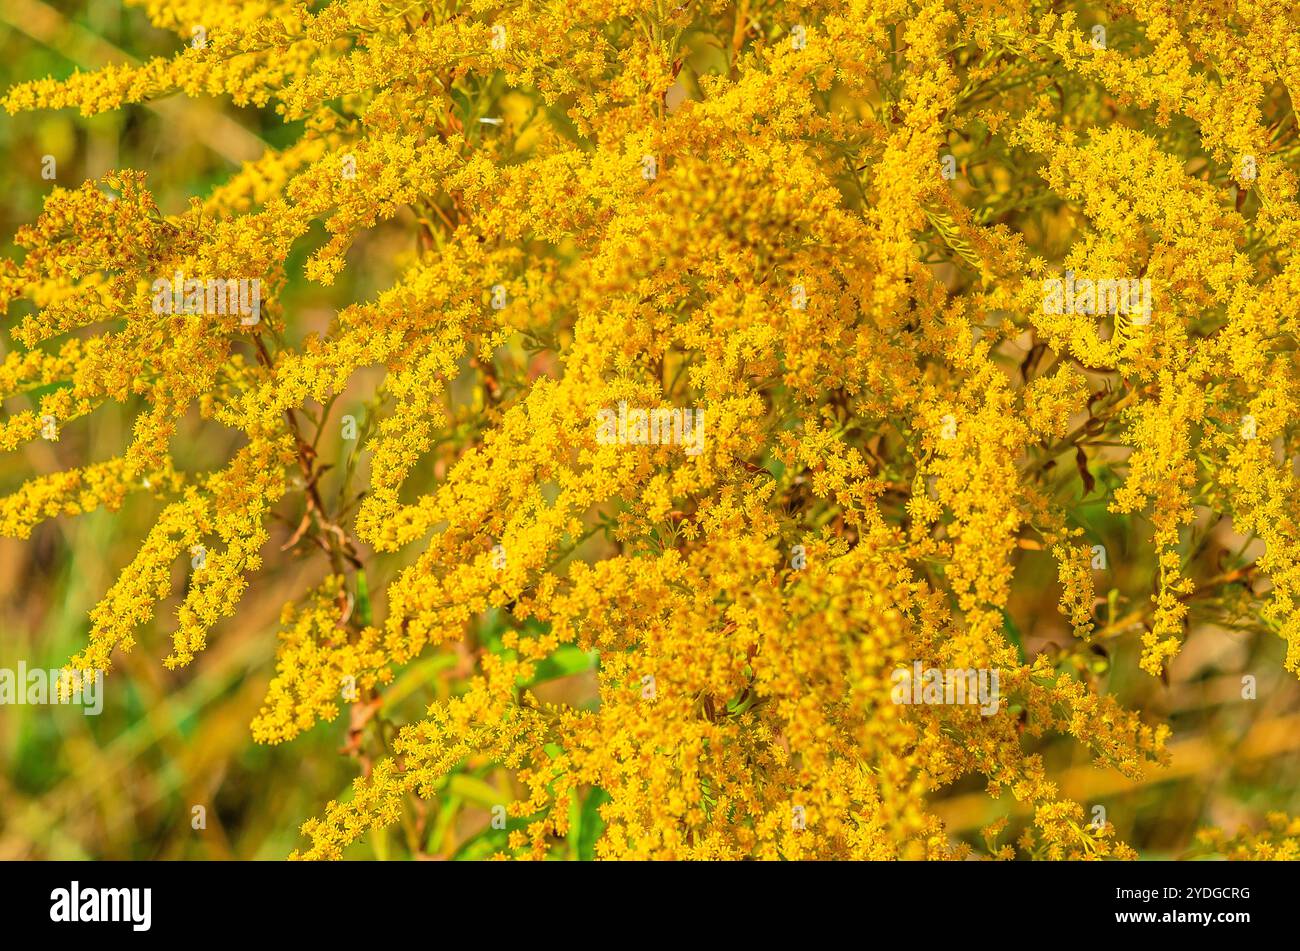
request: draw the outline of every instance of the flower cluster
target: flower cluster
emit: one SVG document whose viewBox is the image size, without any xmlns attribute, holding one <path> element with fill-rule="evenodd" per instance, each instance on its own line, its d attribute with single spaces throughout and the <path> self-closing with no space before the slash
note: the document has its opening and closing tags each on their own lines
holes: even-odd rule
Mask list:
<svg viewBox="0 0 1300 951">
<path fill-rule="evenodd" d="M 188 561 L 168 665 L 188 664 L 269 560 L 314 549 L 319 584 L 285 609 L 271 686 L 252 730 L 258 742 L 285 742 L 350 707 L 349 747 L 363 767 L 353 792 L 306 824 L 302 858 L 337 858 L 368 830 L 405 822 L 425 849 L 427 806 L 459 797 L 454 780 L 490 764 L 513 776 L 503 823 L 481 823 L 497 854 L 546 858 L 581 824 L 598 858 L 1130 858 L 1135 851 L 1064 792 L 1035 743 L 1069 736 L 1096 766 L 1135 779 L 1167 759 L 1168 726 L 1110 696 L 1086 660 L 1100 655 L 1166 678 L 1192 623 L 1229 623 L 1245 600 L 1252 622 L 1286 641 L 1285 667 L 1300 673 L 1300 500 L 1294 467 L 1300 413 L 1297 129 L 1287 101 L 1290 24 L 1261 7 L 1136 2 L 1062 13 L 1059 4 L 965 0 L 818 0 L 804 4 L 582 0 L 422 5 L 393 0 L 139 0 L 154 23 L 186 44 L 174 57 L 16 85 L 2 100 L 8 111 L 76 107 L 86 116 L 178 92 L 273 110 L 295 133 L 178 213 L 162 213 L 141 170 L 53 191 L 0 274 L 14 345 L 0 366 L 0 450 L 83 426 L 110 401 L 138 411 L 120 456 L 34 477 L 0 500 L 0 532 L 24 538 L 41 519 L 121 507 L 130 492 L 153 496 L 158 518 L 96 610 L 76 669 L 104 668 L 145 629 Z M 380 227 L 407 229 L 412 249 L 399 281 L 367 303 L 342 302 L 326 330 L 305 335 L 282 295 L 295 281 L 333 285 L 359 236 Z M 974 776 L 993 798 L 1008 791 L 1026 818 L 1014 846 L 960 841 L 933 805 L 946 789 Z M 892 674 L 913 666 L 999 671 L 997 714 L 962 705 L 893 703 Z M 181 273 L 197 280 L 260 280 L 260 317 L 152 306 L 154 282 Z M 1043 286 L 1071 279 L 1142 282 L 1148 309 L 1044 307 Z M 687 453 L 671 439 L 602 438 L 602 412 L 624 405 L 702 422 Z M 239 436 L 239 449 L 211 472 L 177 463 L 176 428 L 191 411 Z M 402 677 L 437 656 L 451 682 L 421 719 L 397 727 L 382 720 Z M 1030 641 L 1019 592 L 1058 577 L 1063 646 Z M 1205 568 L 1206 520 L 1242 540 L 1236 561 Z M 557 699 L 541 688 L 562 673 L 595 678 L 588 703 Z M 1149 572 L 1123 590 L 1106 575 L 1120 558 L 1146 558 Z M 1226 851 L 1295 852 L 1280 836 L 1220 843 Z M 1098 510 L 1138 541 L 1122 550 L 1098 528 Z M 337 412 L 367 386 L 361 422 Z"/>
</svg>

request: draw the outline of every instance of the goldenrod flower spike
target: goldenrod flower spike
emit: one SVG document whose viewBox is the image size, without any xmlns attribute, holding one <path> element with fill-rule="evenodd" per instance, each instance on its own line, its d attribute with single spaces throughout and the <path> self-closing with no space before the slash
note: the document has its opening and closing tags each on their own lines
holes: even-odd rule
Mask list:
<svg viewBox="0 0 1300 951">
<path fill-rule="evenodd" d="M 270 688 L 251 729 L 256 742 L 284 743 L 348 710 L 344 748 L 361 766 L 354 789 L 306 824 L 300 858 L 334 858 L 431 798 L 452 811 L 466 784 L 504 815 L 482 833 L 490 853 L 538 859 L 587 848 L 598 858 L 1135 858 L 1130 822 L 1097 817 L 1067 784 L 1080 768 L 1141 782 L 1170 760 L 1170 728 L 1142 705 L 1192 637 L 1231 627 L 1285 638 L 1287 669 L 1300 674 L 1300 497 L 1292 461 L 1300 447 L 1300 270 L 1291 25 L 1260 7 L 1136 2 L 1121 9 L 947 0 L 828 0 L 795 5 L 580 0 L 434 5 L 388 0 L 137 0 L 153 23 L 178 37 L 176 55 L 14 85 L 3 107 L 101 112 L 180 93 L 264 108 L 290 131 L 189 206 L 165 215 L 152 196 L 158 172 L 126 169 L 76 187 L 53 187 L 0 273 L 12 344 L 0 361 L 0 450 L 37 465 L 0 498 L 0 533 L 26 539 L 43 520 L 155 501 L 148 529 L 118 519 L 140 548 L 102 597 L 72 668 L 99 669 L 154 632 L 157 605 L 177 596 L 168 667 L 189 664 L 226 623 L 245 623 L 242 596 L 306 557 L 310 578 L 283 610 Z M 1296 823 L 1279 815 L 1263 833 L 1207 834 L 1202 845 L 1229 855 L 1295 856 Z M 133 421 L 111 458 L 78 458 L 84 430 L 116 403 Z M 396 277 L 378 292 L 347 300 L 340 274 L 372 280 L 378 253 Z M 987 793 L 973 822 L 957 815 L 950 790 L 975 776 Z M 220 459 L 185 444 L 195 420 L 232 438 Z M 421 822 L 407 822 L 411 855 L 455 850 Z M 427 712 L 396 728 L 392 709 L 427 687 Z M 338 306 L 326 318 L 297 305 L 303 284 Z M 1113 694 L 1104 676 L 1122 664 L 1131 685 Z M 1050 742 L 1082 752 L 1066 774 Z"/>
</svg>

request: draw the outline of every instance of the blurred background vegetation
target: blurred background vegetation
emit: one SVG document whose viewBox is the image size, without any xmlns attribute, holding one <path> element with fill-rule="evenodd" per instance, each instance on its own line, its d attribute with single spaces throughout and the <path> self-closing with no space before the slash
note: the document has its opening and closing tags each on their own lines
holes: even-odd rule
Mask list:
<svg viewBox="0 0 1300 951">
<path fill-rule="evenodd" d="M 174 595 L 107 678 L 103 715 L 86 717 L 76 707 L 0 706 L 0 858 L 282 858 L 300 843 L 297 828 L 364 770 L 366 754 L 348 753 L 349 713 L 282 747 L 256 747 L 248 729 L 270 678 L 281 607 L 321 581 L 329 566 L 317 552 L 278 550 L 302 514 L 286 504 L 260 572 L 233 618 L 219 625 L 206 651 L 188 668 L 168 672 L 162 664 L 185 575 L 178 565 Z M 1093 543 L 1106 545 L 1109 567 L 1100 586 L 1098 649 L 1080 652 L 1057 608 L 1060 590 L 1053 561 L 1045 552 L 1023 551 L 1007 625 L 1027 653 L 1070 651 L 1084 676 L 1148 718 L 1173 725 L 1172 765 L 1136 782 L 1090 765 L 1078 744 L 1064 737 L 1047 740 L 1039 749 L 1065 795 L 1105 809 L 1119 836 L 1150 858 L 1187 855 L 1197 827 L 1259 826 L 1269 810 L 1300 811 L 1300 683 L 1282 668 L 1284 644 L 1237 613 L 1250 595 L 1242 582 L 1194 604 L 1189 638 L 1166 684 L 1136 669 L 1138 630 L 1122 622 L 1152 591 L 1150 528 L 1141 518 L 1107 514 L 1103 490 L 1122 474 L 1123 453 L 1093 467 L 1098 488 L 1080 508 Z M 13 256 L 15 228 L 34 219 L 52 186 L 74 187 L 118 167 L 144 170 L 165 214 L 202 195 L 266 147 L 291 143 L 299 130 L 267 111 L 175 97 L 86 119 L 70 111 L 0 116 L 0 253 Z M 122 510 L 45 522 L 27 542 L 0 538 L 0 667 L 58 668 L 85 643 L 88 613 L 134 553 L 162 503 L 134 495 Z M 1 0 L 0 5 L 0 85 L 175 52 L 183 40 L 151 27 L 141 12 L 110 1 Z M 353 846 L 349 857 L 483 857 L 500 846 L 506 833 L 489 826 L 490 808 L 514 796 L 508 771 L 471 760 L 450 777 L 436 803 L 412 804 L 402 824 Z M 326 290 L 294 278 L 283 299 L 290 340 L 325 328 L 336 310 L 386 287 L 415 249 L 413 222 L 401 218 L 359 239 L 337 284 Z M 464 643 L 432 653 L 407 668 L 383 695 L 382 717 L 368 725 L 379 747 L 434 700 L 456 690 L 471 667 L 471 650 L 496 647 L 504 622 L 492 613 L 473 623 Z M 0 492 L 10 492 L 28 477 L 116 455 L 126 443 L 135 409 L 111 404 L 54 443 L 38 441 L 0 458 Z M 994 802 L 974 779 L 936 795 L 936 808 L 956 836 L 977 843 L 979 827 L 1010 813 L 1012 838 L 1026 820 L 1008 795 Z M 1255 544 L 1206 519 L 1188 539 L 1201 579 L 1218 577 L 1257 556 Z M 595 704 L 594 658 L 574 650 L 541 667 L 537 694 L 545 700 Z M 180 468 L 198 472 L 221 465 L 235 447 L 235 436 L 193 414 L 175 440 Z M 556 858 L 591 858 L 603 793 L 594 789 L 572 808 L 575 832 L 556 846 Z M 366 552 L 370 587 L 382 612 L 382 590 L 413 554 L 377 558 Z M 364 418 L 378 373 L 356 381 L 334 409 Z M 421 476 L 430 485 L 448 461 L 433 452 Z M 1242 676 L 1257 678 L 1257 700 L 1242 699 Z M 58 163 L 55 182 L 40 177 L 46 154 Z M 0 357 L 11 348 L 12 313 L 0 338 Z M 206 809 L 206 828 L 193 828 L 194 806 Z M 1029 355 L 1008 344 L 1004 357 L 1013 364 Z M 338 469 L 346 467 L 348 448 L 335 441 Z M 518 352 L 519 370 L 531 376 L 528 356 Z M 452 390 L 452 403 L 475 395 Z"/>
</svg>

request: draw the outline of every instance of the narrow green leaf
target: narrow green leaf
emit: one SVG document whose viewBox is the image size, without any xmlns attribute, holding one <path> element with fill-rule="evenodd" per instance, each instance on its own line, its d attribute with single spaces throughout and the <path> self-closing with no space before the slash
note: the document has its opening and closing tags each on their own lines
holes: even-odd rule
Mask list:
<svg viewBox="0 0 1300 951">
<path fill-rule="evenodd" d="M 1020 663 L 1023 664 L 1027 662 L 1021 633 L 1008 612 L 1004 608 L 1002 611 L 1004 621 L 1003 628 L 1004 634 L 1009 642 L 1015 646 Z"/>
</svg>

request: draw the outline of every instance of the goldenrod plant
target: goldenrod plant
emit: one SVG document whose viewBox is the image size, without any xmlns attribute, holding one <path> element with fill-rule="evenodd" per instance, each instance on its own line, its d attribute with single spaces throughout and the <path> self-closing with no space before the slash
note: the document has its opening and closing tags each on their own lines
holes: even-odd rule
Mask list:
<svg viewBox="0 0 1300 951">
<path fill-rule="evenodd" d="M 79 182 L 42 179 L 39 156 L 20 159 L 43 204 L 0 271 L 5 320 L 0 447 L 26 469 L 0 500 L 0 531 L 14 539 L 101 509 L 135 553 L 113 569 L 67 671 L 108 671 L 104 693 L 131 678 L 186 680 L 145 663 L 115 671 L 141 642 L 180 670 L 233 636 L 267 645 L 252 741 L 293 745 L 322 730 L 356 781 L 341 791 L 320 781 L 294 857 L 777 859 L 1135 858 L 1141 855 L 1296 857 L 1293 774 L 1300 665 L 1300 498 L 1297 494 L 1300 302 L 1296 10 L 1286 2 L 671 1 L 132 0 L 169 39 L 162 55 L 12 82 L 2 100 L 9 115 L 206 110 L 259 144 L 234 170 L 179 184 L 148 160 Z M 1154 829 L 1150 814 L 1238 761 L 1210 737 L 1233 729 L 1252 758 L 1234 806 L 1196 807 L 1174 836 Z M 277 627 L 247 607 L 273 594 L 284 604 Z"/>
</svg>

